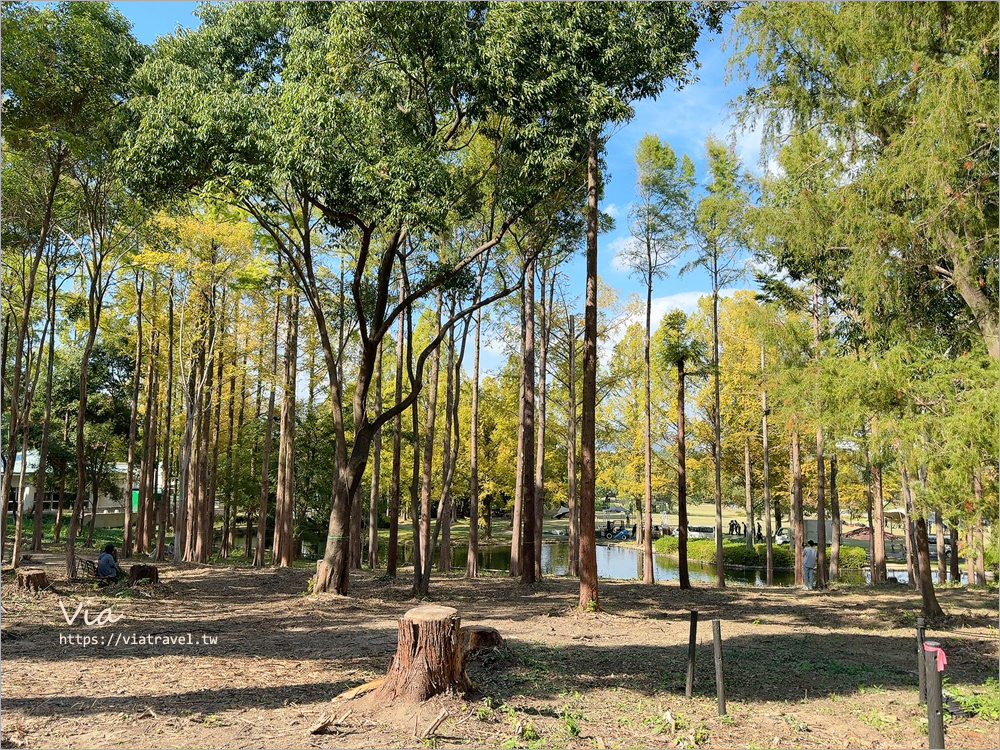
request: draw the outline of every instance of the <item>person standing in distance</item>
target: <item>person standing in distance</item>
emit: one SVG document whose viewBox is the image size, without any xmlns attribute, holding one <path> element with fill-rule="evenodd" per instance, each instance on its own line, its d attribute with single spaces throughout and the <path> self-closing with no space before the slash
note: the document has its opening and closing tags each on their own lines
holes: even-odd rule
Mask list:
<svg viewBox="0 0 1000 750">
<path fill-rule="evenodd" d="M 809 540 L 806 547 L 803 552 L 804 588 L 807 590 L 813 589 L 814 581 L 814 575 L 817 557 L 817 549 L 815 541 Z"/>
</svg>

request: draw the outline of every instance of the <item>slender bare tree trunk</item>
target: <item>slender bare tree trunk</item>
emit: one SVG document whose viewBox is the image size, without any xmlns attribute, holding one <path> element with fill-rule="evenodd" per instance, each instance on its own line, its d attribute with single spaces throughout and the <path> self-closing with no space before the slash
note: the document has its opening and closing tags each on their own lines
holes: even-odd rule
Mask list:
<svg viewBox="0 0 1000 750">
<path fill-rule="evenodd" d="M 904 533 L 909 586 L 919 590 L 921 581 L 916 566 L 917 562 L 915 548 L 914 529 L 911 523 L 913 505 L 911 492 L 908 480 L 908 473 L 900 461 L 902 485 L 901 490 L 903 498 L 904 520 Z"/>
<path fill-rule="evenodd" d="M 402 439 L 402 411 L 394 417 L 392 471 L 389 512 L 389 535 L 387 555 L 387 574 L 392 577 L 396 577 L 398 560 L 398 530 L 401 501 L 401 461 Z M 404 361 L 404 318 L 400 314 L 398 327 L 396 348 L 394 403 L 398 405 L 402 400 L 402 384 Z M 399 296 L 400 305 L 404 300 L 404 285 L 401 278 Z"/>
<path fill-rule="evenodd" d="M 949 563 L 951 580 L 956 584 L 960 584 L 961 580 L 961 575 L 959 563 L 959 537 L 958 522 L 956 518 L 952 518 L 949 522 L 950 538 L 950 548 Z"/>
<path fill-rule="evenodd" d="M 553 278 L 548 303 L 546 303 L 546 287 L 549 280 L 548 268 L 544 268 L 541 279 L 540 302 L 541 307 L 539 312 L 541 333 L 539 337 L 537 431 L 537 439 L 535 455 L 534 504 L 534 536 L 535 580 L 542 580 L 542 549 L 544 518 L 545 487 L 544 482 L 545 459 L 546 415 L 547 410 L 546 397 L 547 358 L 550 332 L 550 322 L 554 284 Z"/>
<path fill-rule="evenodd" d="M 882 470 L 880 466 L 873 467 L 874 489 L 872 523 L 874 542 L 874 549 L 872 579 L 874 583 L 884 583 L 887 578 L 885 541 L 884 530 L 884 508 Z"/>
<path fill-rule="evenodd" d="M 595 504 L 596 486 L 596 386 L 597 364 L 597 318 L 598 188 L 599 175 L 598 156 L 598 131 L 590 131 L 588 140 L 587 223 L 585 326 L 584 334 L 581 439 L 580 538 L 580 585 L 579 606 L 583 609 L 600 610 L 596 556 Z"/>
<path fill-rule="evenodd" d="M 290 298 L 284 357 L 284 372 L 280 418 L 281 424 L 279 446 L 277 489 L 275 512 L 275 526 L 273 540 L 272 564 L 282 567 L 291 567 L 296 555 L 294 539 L 295 473 L 296 391 L 298 347 L 299 298 L 296 293 Z"/>
<path fill-rule="evenodd" d="M 688 527 L 686 477 L 685 406 L 685 360 L 680 360 L 677 364 L 677 445 L 678 471 L 678 547 L 679 585 L 681 589 L 686 590 L 691 588 L 689 575 L 688 554 Z"/>
<path fill-rule="evenodd" d="M 940 584 L 947 582 L 947 575 L 948 571 L 947 556 L 945 553 L 945 526 L 941 508 L 937 507 L 935 511 L 936 552 L 938 572 L 938 580 Z"/>
<path fill-rule="evenodd" d="M 54 345 L 56 321 L 56 302 L 57 278 L 53 268 L 47 280 L 47 313 L 49 322 L 48 337 L 48 348 L 46 370 L 45 403 L 42 424 L 42 433 L 36 483 L 36 500 L 34 508 L 34 518 L 32 548 L 33 553 L 42 551 L 43 502 L 46 496 L 46 477 L 48 465 L 49 441 L 50 432 L 54 363 Z M 2 397 L 0 397 L 0 404 L 4 403 Z"/>
<path fill-rule="evenodd" d="M 804 583 L 803 560 L 802 560 L 804 544 L 804 526 L 802 500 L 802 483 L 800 449 L 799 435 L 797 426 L 792 427 L 792 449 L 791 453 L 792 471 L 792 493 L 791 524 L 794 540 L 795 585 L 800 587 Z"/>
<path fill-rule="evenodd" d="M 975 554 L 975 584 L 986 586 L 985 565 L 985 548 L 981 514 L 977 510 L 973 526 L 973 535 Z M 977 509 L 983 507 L 983 489 L 980 469 L 976 467 L 974 475 L 974 493 Z M 972 582 L 972 575 L 968 581 Z"/>
<path fill-rule="evenodd" d="M 753 504 L 750 441 L 749 435 L 746 435 L 744 449 L 744 472 L 746 527 L 745 541 L 746 545 L 749 549 L 753 549 L 754 541 Z"/>
<path fill-rule="evenodd" d="M 715 514 L 716 570 L 716 587 L 725 588 L 725 579 L 722 524 L 721 440 L 720 350 L 719 341 L 719 326 L 718 322 L 719 292 L 718 250 L 714 249 L 712 257 L 713 273 L 712 271 L 713 287 L 712 301 L 713 305 L 712 325 L 713 329 L 713 365 L 714 411 L 713 418 L 714 442 Z"/>
<path fill-rule="evenodd" d="M 470 495 L 469 544 L 467 554 L 466 578 L 478 578 L 478 537 L 480 492 L 479 485 L 478 458 L 479 408 L 479 382 L 481 327 L 481 308 L 476 313 L 472 380 L 470 430 Z M 483 276 L 482 270 L 480 270 L 474 303 L 478 304 L 480 300 Z"/>
<path fill-rule="evenodd" d="M 439 572 L 448 574 L 451 570 L 452 559 L 451 538 L 452 507 L 451 500 L 451 486 L 458 454 L 452 450 L 452 438 L 453 412 L 455 408 L 456 393 L 455 382 L 455 348 L 454 327 L 450 327 L 448 334 L 444 432 L 442 444 L 442 486 L 435 528 L 435 547 L 437 543 L 437 530 L 442 529 L 438 568 Z M 448 313 L 449 320 L 454 314 L 455 303 L 453 297 Z"/>
<path fill-rule="evenodd" d="M 535 380 L 534 289 L 535 261 L 530 261 L 525 273 L 525 289 L 523 299 L 525 307 L 524 348 L 524 366 L 522 370 L 523 397 L 522 470 L 521 488 L 522 524 L 520 578 L 522 584 L 531 584 L 536 581 L 535 560 L 535 479 L 534 475 L 535 459 Z"/>
<path fill-rule="evenodd" d="M 569 523 L 569 575 L 579 577 L 579 540 L 580 520 L 577 481 L 577 456 L 576 452 L 577 432 L 576 369 L 576 348 L 575 315 L 568 315 L 568 368 L 569 372 L 567 430 L 567 460 Z"/>
<path fill-rule="evenodd" d="M 0 474 L 0 505 L 3 511 L 0 515 L 0 560 L 6 547 L 7 525 L 7 515 L 6 506 L 12 485 L 15 447 L 20 429 L 21 413 L 21 380 L 25 371 L 23 363 L 24 350 L 30 324 L 32 304 L 37 270 L 44 255 L 52 225 L 53 208 L 64 159 L 69 153 L 60 141 L 53 153 L 49 153 L 49 164 L 52 170 L 47 191 L 46 202 L 38 240 L 25 281 L 22 308 L 14 344 L 14 361 L 10 379 L 9 396 L 5 386 L 4 391 L 10 400 L 7 443 L 9 454 Z M 85 387 L 86 371 L 93 346 L 92 336 L 88 334 L 88 340 L 81 363 L 83 387 Z M 71 543 L 67 550 L 67 574 L 73 578 L 75 569 L 75 555 Z M 82 443 L 82 417 L 78 417 L 78 444 Z M 90 312 L 94 312 L 93 290 L 90 291 L 88 308 Z M 78 450 L 78 477 L 82 472 L 83 459 Z M 73 535 L 71 542 L 75 540 L 76 531 L 72 529 Z M 25 399 L 25 410 L 31 408 Z M 74 515 L 79 516 L 74 505 Z M 7 361 L 6 355 L 3 360 L 5 366 Z M 78 489 L 78 497 L 83 497 Z M 6 376 L 3 384 L 8 383 Z"/>
<path fill-rule="evenodd" d="M 830 581 L 837 581 L 840 576 L 840 554 L 842 527 L 838 489 L 836 484 L 838 467 L 838 454 L 832 453 L 830 460 L 830 475 L 829 480 L 831 504 L 832 530 L 830 572 Z"/>
<path fill-rule="evenodd" d="M 511 528 L 511 559 L 508 572 L 511 577 L 519 577 L 521 573 L 521 554 L 523 527 L 523 490 L 524 468 L 524 446 L 525 442 L 524 431 L 526 400 L 524 388 L 525 348 L 526 337 L 525 333 L 526 321 L 525 314 L 526 306 L 525 301 L 527 278 L 526 275 L 521 288 L 521 308 L 520 312 L 521 326 L 521 357 L 519 374 L 518 419 L 518 428 L 515 473 L 514 505 Z"/>
<path fill-rule="evenodd" d="M 375 433 L 373 441 L 372 472 L 369 513 L 369 542 L 368 563 L 371 570 L 379 568 L 378 522 L 379 518 L 378 509 L 380 497 L 380 481 L 382 442 L 381 429 Z M 376 361 L 375 382 L 376 389 L 375 394 L 374 414 L 376 418 L 382 413 L 382 363 L 383 357 L 382 346 L 380 342 Z"/>
<path fill-rule="evenodd" d="M 272 337 L 271 385 L 269 389 L 268 405 L 264 423 L 264 442 L 261 459 L 261 485 L 257 523 L 256 546 L 253 562 L 253 567 L 263 567 L 265 563 L 265 552 L 270 470 L 270 457 L 272 441 L 278 356 L 278 337 L 281 309 L 280 300 L 275 303 L 275 310 Z"/>
<path fill-rule="evenodd" d="M 427 412 L 426 416 L 420 499 L 420 541 L 423 572 L 420 589 L 416 593 L 420 595 L 427 595 L 429 588 L 429 582 L 433 559 L 433 551 L 431 543 L 431 497 L 433 478 L 433 462 L 435 423 L 439 381 L 440 357 L 440 347 L 436 347 L 431 356 L 431 367 L 427 384 L 428 392 Z M 432 340 L 440 335 L 443 293 L 438 289 L 435 310 L 434 328 L 431 336 Z"/>
<path fill-rule="evenodd" d="M 817 427 L 817 546 L 817 557 L 815 575 L 815 588 L 827 588 L 827 554 L 825 492 L 825 471 L 824 440 L 822 427 Z"/>
<path fill-rule="evenodd" d="M 166 530 L 169 515 L 171 462 L 170 448 L 171 436 L 173 393 L 174 386 L 173 377 L 174 342 L 174 318 L 172 280 L 168 300 L 168 345 L 167 368 L 167 383 L 165 399 L 165 421 L 162 450 L 164 482 L 159 509 L 159 522 L 156 557 L 157 561 L 162 561 L 166 559 Z"/>
<path fill-rule="evenodd" d="M 650 272 L 647 276 L 643 354 L 644 359 L 643 372 L 644 410 L 643 436 L 644 444 L 644 508 L 642 524 L 643 536 L 643 583 L 654 584 L 653 548 L 652 539 L 652 448 L 651 405 L 651 366 L 650 362 L 651 340 L 652 262 L 651 255 L 649 259 Z"/>
<path fill-rule="evenodd" d="M 766 556 L 766 579 L 768 587 L 773 585 L 773 549 L 771 500 L 770 494 L 769 457 L 768 428 L 768 419 L 769 411 L 767 403 L 767 393 L 766 388 L 762 388 L 762 436 L 763 458 L 763 483 L 765 514 Z M 765 350 L 761 345 L 761 364 L 762 378 L 766 383 L 765 362 Z"/>
<path fill-rule="evenodd" d="M 131 557 L 133 542 L 133 527 L 134 523 L 132 503 L 133 503 L 135 456 L 140 375 L 142 356 L 142 300 L 144 285 L 141 272 L 137 271 L 135 275 L 135 287 L 137 303 L 136 318 L 136 332 L 135 365 L 132 377 L 127 460 L 127 476 L 122 554 L 125 558 Z"/>
</svg>

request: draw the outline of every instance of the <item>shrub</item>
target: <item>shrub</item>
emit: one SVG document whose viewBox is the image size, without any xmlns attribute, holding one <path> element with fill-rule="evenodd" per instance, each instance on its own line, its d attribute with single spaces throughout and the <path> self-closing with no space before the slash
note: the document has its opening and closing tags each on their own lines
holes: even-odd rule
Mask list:
<svg viewBox="0 0 1000 750">
<path fill-rule="evenodd" d="M 675 536 L 662 536 L 654 542 L 654 551 L 661 554 L 676 554 L 678 550 L 678 538 Z"/>
</svg>

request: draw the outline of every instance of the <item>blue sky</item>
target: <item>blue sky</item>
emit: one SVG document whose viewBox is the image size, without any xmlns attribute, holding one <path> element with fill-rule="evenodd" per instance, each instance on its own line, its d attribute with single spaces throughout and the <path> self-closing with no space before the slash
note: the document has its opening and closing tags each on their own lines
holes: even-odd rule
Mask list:
<svg viewBox="0 0 1000 750">
<path fill-rule="evenodd" d="M 698 81 L 679 91 L 668 87 L 657 100 L 643 100 L 637 103 L 632 121 L 615 129 L 607 145 L 606 159 L 608 168 L 603 209 L 616 217 L 617 229 L 601 235 L 599 243 L 599 273 L 605 283 L 618 289 L 622 302 L 633 292 L 642 293 L 641 283 L 615 262 L 615 254 L 628 238 L 628 211 L 633 200 L 636 172 L 633 160 L 634 149 L 645 133 L 656 133 L 679 153 L 686 153 L 695 161 L 700 182 L 705 176 L 704 146 L 708 134 L 729 139 L 734 125 L 728 103 L 746 88 L 744 82 L 725 83 L 727 53 L 724 47 L 727 31 L 720 35 L 703 36 L 698 45 L 699 70 Z M 199 3 L 175 0 L 128 0 L 114 3 L 133 23 L 133 31 L 140 42 L 150 44 L 159 36 L 171 33 L 179 26 L 196 27 L 199 21 L 194 12 Z M 654 288 L 653 320 L 657 321 L 674 306 L 689 312 L 694 309 L 700 296 L 710 292 L 709 278 L 700 270 L 681 277 L 675 272 L 656 282 Z M 759 174 L 760 132 L 735 133 L 735 147 L 748 169 Z M 584 259 L 576 258 L 565 271 L 571 280 L 579 280 L 580 289 L 569 289 L 567 296 L 583 299 Z M 500 347 L 490 342 L 484 354 L 484 369 L 490 369 L 500 364 Z"/>
</svg>

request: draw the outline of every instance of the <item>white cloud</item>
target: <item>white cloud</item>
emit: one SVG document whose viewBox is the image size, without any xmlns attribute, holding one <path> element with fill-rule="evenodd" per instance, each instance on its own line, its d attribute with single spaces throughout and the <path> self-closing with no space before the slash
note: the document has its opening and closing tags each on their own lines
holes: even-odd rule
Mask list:
<svg viewBox="0 0 1000 750">
<path fill-rule="evenodd" d="M 610 203 L 603 207 L 603 212 L 616 219 L 622 215 L 622 210 L 614 203 Z"/>
<path fill-rule="evenodd" d="M 603 250 L 612 254 L 610 265 L 612 269 L 621 272 L 628 272 L 631 270 L 625 260 L 624 254 L 626 250 L 637 242 L 634 237 L 626 236 L 621 236 L 615 238 L 604 244 Z"/>
</svg>

